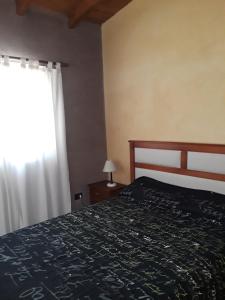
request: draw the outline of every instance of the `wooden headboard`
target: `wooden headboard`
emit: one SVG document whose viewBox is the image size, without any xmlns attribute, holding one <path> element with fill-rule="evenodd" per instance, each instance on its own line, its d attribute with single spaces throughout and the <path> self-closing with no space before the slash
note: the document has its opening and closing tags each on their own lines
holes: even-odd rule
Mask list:
<svg viewBox="0 0 225 300">
<path fill-rule="evenodd" d="M 219 181 L 225 181 L 225 167 L 224 169 L 224 173 L 220 173 L 216 172 L 191 169 L 188 167 L 189 159 L 189 155 L 192 153 L 215 154 L 222 154 L 223 158 L 225 158 L 225 145 L 219 144 L 208 144 L 194 143 L 172 142 L 148 141 L 144 141 L 130 140 L 130 171 L 131 181 L 135 180 L 135 169 L 137 168 L 157 171 L 161 172 L 172 173 L 183 175 L 208 179 Z M 135 149 L 139 148 L 146 149 L 151 149 L 172 150 L 180 152 L 179 161 L 179 166 L 168 166 L 162 165 L 158 163 L 157 164 L 142 162 L 137 162 L 135 159 Z"/>
</svg>

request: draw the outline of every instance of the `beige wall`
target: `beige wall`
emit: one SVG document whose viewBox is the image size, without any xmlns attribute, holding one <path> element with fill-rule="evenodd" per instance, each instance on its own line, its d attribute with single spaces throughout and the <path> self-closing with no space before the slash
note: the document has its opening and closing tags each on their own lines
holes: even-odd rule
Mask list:
<svg viewBox="0 0 225 300">
<path fill-rule="evenodd" d="M 115 160 L 121 169 L 114 176 L 119 182 L 129 183 L 129 160 L 128 139 L 161 140 L 195 142 L 225 143 L 225 0 L 134 0 L 110 20 L 104 24 L 102 29 L 103 43 L 104 80 L 107 137 L 108 157 Z"/>
</svg>

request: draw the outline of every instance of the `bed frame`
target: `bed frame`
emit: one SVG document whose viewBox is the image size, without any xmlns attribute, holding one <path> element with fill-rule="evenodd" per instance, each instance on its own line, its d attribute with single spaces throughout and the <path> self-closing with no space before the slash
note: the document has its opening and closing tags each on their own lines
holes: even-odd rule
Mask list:
<svg viewBox="0 0 225 300">
<path fill-rule="evenodd" d="M 221 154 L 224 160 L 225 156 L 225 145 L 219 144 L 207 144 L 195 143 L 173 142 L 147 141 L 129 140 L 130 148 L 130 173 L 131 181 L 135 180 L 135 169 L 137 168 L 162 172 L 180 174 L 178 175 L 183 175 L 208 179 L 219 181 L 225 181 L 225 168 L 224 168 L 224 174 L 216 172 L 199 170 L 189 169 L 188 165 L 190 153 L 217 154 Z M 142 162 L 137 162 L 135 159 L 135 151 L 137 148 L 146 149 L 174 150 L 180 152 L 180 167 L 167 166 L 159 164 L 150 163 Z"/>
</svg>

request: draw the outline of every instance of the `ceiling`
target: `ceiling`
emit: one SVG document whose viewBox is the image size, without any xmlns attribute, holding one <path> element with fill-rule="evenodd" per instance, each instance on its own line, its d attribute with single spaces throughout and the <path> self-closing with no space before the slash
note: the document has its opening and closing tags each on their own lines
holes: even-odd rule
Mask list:
<svg viewBox="0 0 225 300">
<path fill-rule="evenodd" d="M 133 0 L 16 0 L 16 8 L 17 14 L 23 16 L 28 12 L 30 8 L 35 6 L 44 9 L 60 13 L 64 15 L 68 18 L 68 24 L 70 28 L 74 28 L 80 21 L 85 20 L 95 23 L 101 24 L 110 18 L 130 2 Z"/>
</svg>

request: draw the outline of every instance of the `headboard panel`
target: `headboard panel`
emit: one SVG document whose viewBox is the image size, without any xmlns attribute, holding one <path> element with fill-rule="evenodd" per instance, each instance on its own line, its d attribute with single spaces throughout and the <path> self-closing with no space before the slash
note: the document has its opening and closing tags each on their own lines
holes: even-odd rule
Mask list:
<svg viewBox="0 0 225 300">
<path fill-rule="evenodd" d="M 135 168 L 143 169 L 176 174 L 201 178 L 208 179 L 225 182 L 225 145 L 219 144 L 208 144 L 194 143 L 172 142 L 146 141 L 142 141 L 130 140 L 130 171 L 131 181 L 135 180 Z M 158 163 L 141 162 L 137 162 L 135 158 L 135 149 L 139 149 L 145 149 L 172 150 L 180 153 L 179 162 L 179 166 L 162 165 Z M 222 172 L 207 170 L 207 168 L 201 168 L 201 165 L 204 166 L 204 160 L 208 159 L 211 160 L 212 164 L 216 164 L 220 166 L 219 170 L 224 170 Z M 194 163 L 194 158 L 193 158 L 195 153 L 202 153 L 203 158 L 201 163 L 196 163 L 197 168 L 195 169 Z M 210 154 L 216 154 L 211 156 Z M 200 162 L 200 156 L 199 159 Z"/>
</svg>

